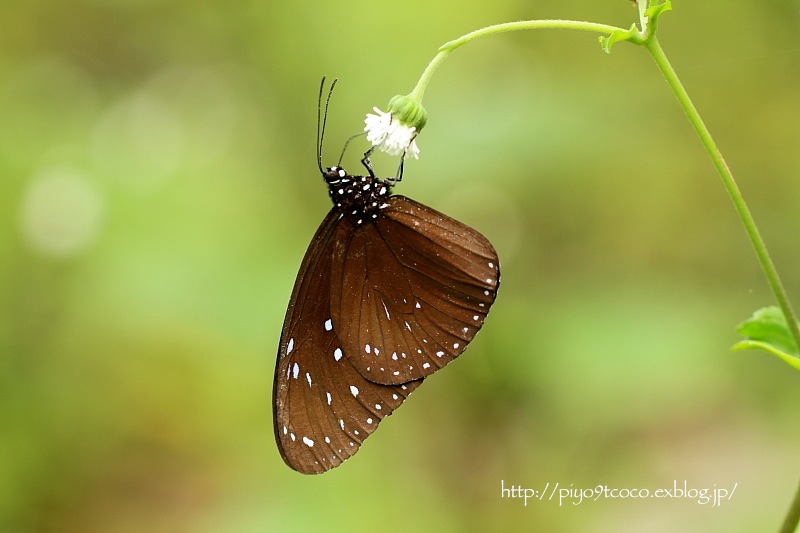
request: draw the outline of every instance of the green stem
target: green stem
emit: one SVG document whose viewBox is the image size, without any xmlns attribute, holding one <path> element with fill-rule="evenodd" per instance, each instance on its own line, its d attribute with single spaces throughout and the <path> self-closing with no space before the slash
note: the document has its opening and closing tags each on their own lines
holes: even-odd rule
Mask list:
<svg viewBox="0 0 800 533">
<path fill-rule="evenodd" d="M 651 28 L 646 28 L 645 34 L 636 42 L 648 49 L 678 99 L 688 118 L 698 134 L 722 180 L 725 187 L 743 224 L 777 302 L 784 314 L 796 344 L 800 349 L 800 328 L 779 276 L 755 222 L 729 169 L 703 121 L 664 53 Z M 470 32 L 441 46 L 437 54 L 428 65 L 409 96 L 420 102 L 429 81 L 435 71 L 448 54 L 457 48 L 477 38 L 504 32 L 535 29 L 567 29 L 596 32 L 610 35 L 617 31 L 625 31 L 620 28 L 603 24 L 569 20 L 527 20 L 493 25 Z"/>
<path fill-rule="evenodd" d="M 413 98 L 421 102 L 424 92 L 431 77 L 436 69 L 449 53 L 461 46 L 477 38 L 498 33 L 522 30 L 539 29 L 568 29 L 603 33 L 609 35 L 621 29 L 613 26 L 582 21 L 564 20 L 527 20 L 493 25 L 466 34 L 441 46 L 437 54 L 426 68 L 417 84 L 409 95 Z"/>
<path fill-rule="evenodd" d="M 676 96 L 715 166 L 743 224 L 775 298 L 784 314 L 793 337 L 797 345 L 800 346 L 800 331 L 796 317 L 776 269 L 751 213 L 728 167 L 707 128 L 668 60 L 656 37 L 652 36 L 643 43 L 653 57 Z"/>
<path fill-rule="evenodd" d="M 800 347 L 800 330 L 797 319 L 776 269 L 749 209 L 728 167 L 699 114 L 668 60 L 655 36 L 651 36 L 643 44 L 651 54 L 672 89 L 700 138 L 721 178 L 748 235 L 774 296 L 783 312 L 797 347 Z M 800 486 L 797 491 L 781 529 L 781 533 L 793 533 L 800 522 Z"/>
</svg>

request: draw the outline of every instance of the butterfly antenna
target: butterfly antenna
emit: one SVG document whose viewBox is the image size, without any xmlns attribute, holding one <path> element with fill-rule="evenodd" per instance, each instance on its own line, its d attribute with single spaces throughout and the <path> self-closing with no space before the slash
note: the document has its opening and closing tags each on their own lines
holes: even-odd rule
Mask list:
<svg viewBox="0 0 800 533">
<path fill-rule="evenodd" d="M 327 120 L 328 109 L 334 88 L 338 80 L 334 78 L 328 91 L 328 94 L 325 100 L 324 113 L 322 107 L 322 99 L 326 78 L 324 75 L 321 81 L 318 99 L 318 113 L 317 136 L 317 156 L 318 168 L 323 175 L 325 172 L 322 162 L 322 154 L 323 142 Z"/>
</svg>

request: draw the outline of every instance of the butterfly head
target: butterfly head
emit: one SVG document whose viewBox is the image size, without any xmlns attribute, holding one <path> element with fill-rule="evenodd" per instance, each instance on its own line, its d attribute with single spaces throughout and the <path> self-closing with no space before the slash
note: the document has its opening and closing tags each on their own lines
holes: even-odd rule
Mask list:
<svg viewBox="0 0 800 533">
<path fill-rule="evenodd" d="M 348 173 L 341 167 L 337 166 L 329 167 L 323 171 L 323 177 L 328 184 L 332 186 L 332 185 L 340 183 L 344 179 L 348 178 Z"/>
</svg>

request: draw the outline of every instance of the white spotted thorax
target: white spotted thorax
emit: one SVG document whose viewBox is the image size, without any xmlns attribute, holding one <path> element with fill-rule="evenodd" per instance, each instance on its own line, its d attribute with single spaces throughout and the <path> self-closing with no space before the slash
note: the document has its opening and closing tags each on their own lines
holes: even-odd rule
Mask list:
<svg viewBox="0 0 800 533">
<path fill-rule="evenodd" d="M 324 174 L 324 178 L 329 188 L 329 195 L 335 207 L 340 210 L 342 216 L 348 215 L 355 218 L 358 225 L 367 220 L 377 219 L 379 211 L 389 205 L 385 202 L 391 194 L 391 184 L 374 176 L 350 176 L 343 168 L 334 166 L 328 168 Z"/>
<path fill-rule="evenodd" d="M 367 139 L 373 146 L 386 153 L 393 156 L 405 154 L 418 160 L 420 151 L 415 140 L 418 133 L 417 127 L 406 124 L 400 120 L 390 112 L 384 112 L 374 106 L 375 114 L 367 113 L 365 120 L 365 126 L 364 130 L 367 134 Z"/>
</svg>

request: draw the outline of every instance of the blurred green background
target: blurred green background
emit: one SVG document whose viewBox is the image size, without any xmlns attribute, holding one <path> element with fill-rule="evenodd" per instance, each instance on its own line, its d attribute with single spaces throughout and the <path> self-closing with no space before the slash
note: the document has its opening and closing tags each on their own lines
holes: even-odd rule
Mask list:
<svg viewBox="0 0 800 533">
<path fill-rule="evenodd" d="M 520 18 L 574 18 L 629 27 L 637 13 L 629 1 L 365 2 L 256 2 L 92 0 L 2 2 L 0 35 L 0 532 L 406 531 L 409 527 L 425 531 L 766 531 L 778 528 L 800 477 L 799 375 L 777 359 L 755 352 L 730 352 L 735 325 L 772 299 L 731 204 L 694 134 L 645 50 L 621 43 L 605 56 L 595 35 L 550 31 L 504 34 L 468 44 L 443 63 L 425 94 L 430 121 L 419 141 L 422 159 L 407 164 L 404 182 L 395 189 L 476 227 L 494 242 L 502 261 L 502 288 L 484 328 L 464 356 L 425 384 L 346 465 L 323 476 L 303 477 L 284 466 L 273 441 L 270 400 L 275 355 L 286 306 L 302 254 L 330 204 L 314 158 L 317 91 L 322 74 L 340 78 L 329 116 L 325 163 L 333 165 L 347 136 L 362 130 L 364 113 L 411 89 L 440 44 L 479 27 Z M 796 305 L 800 305 L 800 179 L 800 7 L 796 0 L 680 3 L 662 18 L 660 40 L 715 136 L 748 199 Z M 674 480 L 696 488 L 737 488 L 732 499 L 715 508 L 687 499 L 596 501 L 574 505 L 501 498 L 501 486 L 671 488 Z M 363 140 L 344 159 L 354 173 Z M 383 159 L 378 173 L 389 176 L 397 163 Z"/>
</svg>

